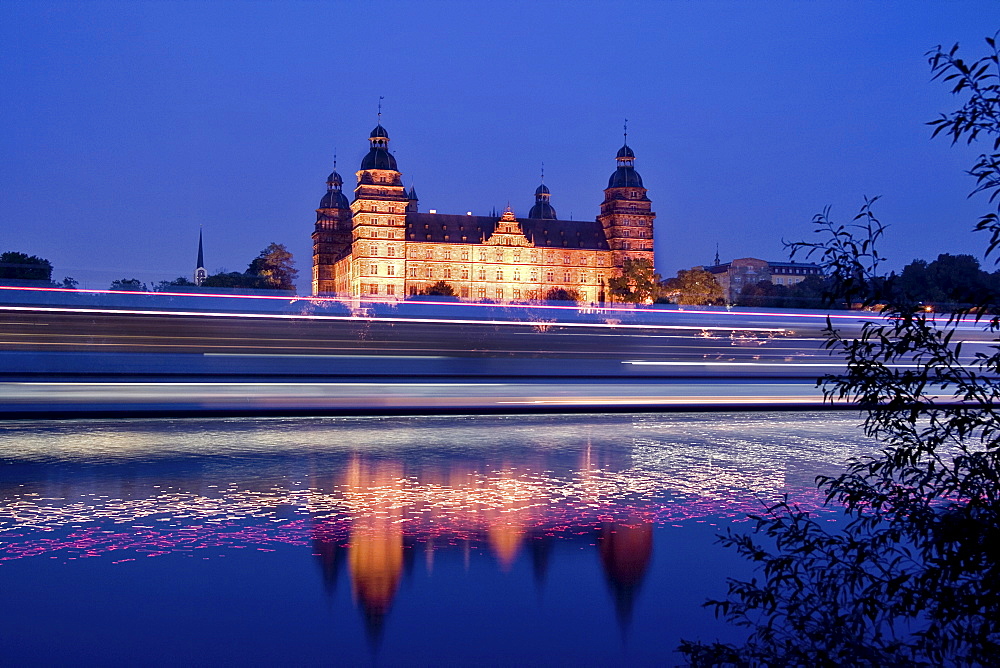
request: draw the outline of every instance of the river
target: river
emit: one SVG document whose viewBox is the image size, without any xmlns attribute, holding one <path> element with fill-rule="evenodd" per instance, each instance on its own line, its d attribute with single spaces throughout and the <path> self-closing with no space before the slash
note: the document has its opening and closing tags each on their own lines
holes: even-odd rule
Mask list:
<svg viewBox="0 0 1000 668">
<path fill-rule="evenodd" d="M 740 631 L 721 625 L 701 602 L 724 593 L 726 577 L 750 575 L 748 566 L 713 541 L 724 529 L 750 530 L 746 516 L 786 493 L 810 509 L 821 507 L 812 479 L 873 448 L 860 432 L 856 412 L 692 413 L 620 415 L 98 420 L 0 422 L 0 655 L 6 665 L 268 665 L 671 665 L 682 660 L 674 651 L 680 638 L 737 639 Z"/>
</svg>

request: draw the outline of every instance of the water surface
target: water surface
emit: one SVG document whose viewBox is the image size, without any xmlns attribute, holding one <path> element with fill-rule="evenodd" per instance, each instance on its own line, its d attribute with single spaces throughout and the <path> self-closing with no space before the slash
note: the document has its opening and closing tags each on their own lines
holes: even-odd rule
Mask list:
<svg viewBox="0 0 1000 668">
<path fill-rule="evenodd" d="M 724 527 L 750 528 L 743 517 L 786 493 L 813 508 L 820 504 L 811 480 L 872 447 L 858 432 L 854 414 L 829 412 L 644 415 L 0 422 L 0 653 L 9 665 L 145 665 L 207 664 L 546 665 L 673 664 L 679 638 L 739 637 L 699 606 L 707 596 L 723 594 L 725 577 L 748 575 L 747 566 L 712 542 Z"/>
</svg>

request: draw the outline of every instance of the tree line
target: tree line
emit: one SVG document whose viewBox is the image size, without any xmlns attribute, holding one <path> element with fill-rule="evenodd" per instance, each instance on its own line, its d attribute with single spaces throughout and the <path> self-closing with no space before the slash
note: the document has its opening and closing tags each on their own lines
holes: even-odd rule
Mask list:
<svg viewBox="0 0 1000 668">
<path fill-rule="evenodd" d="M 253 259 L 244 272 L 221 272 L 207 276 L 200 288 L 233 288 L 253 290 L 272 290 L 295 291 L 295 282 L 298 276 L 293 256 L 284 245 L 272 242 Z M 65 277 L 60 283 L 52 280 L 53 267 L 47 259 L 14 251 L 8 251 L 0 254 L 0 281 L 15 284 L 23 283 L 35 285 L 43 284 L 55 287 L 74 289 L 80 284 L 73 277 Z M 200 287 L 185 277 L 161 281 L 151 286 L 134 277 L 113 280 L 108 289 L 118 291 L 156 292 L 191 291 Z"/>
</svg>

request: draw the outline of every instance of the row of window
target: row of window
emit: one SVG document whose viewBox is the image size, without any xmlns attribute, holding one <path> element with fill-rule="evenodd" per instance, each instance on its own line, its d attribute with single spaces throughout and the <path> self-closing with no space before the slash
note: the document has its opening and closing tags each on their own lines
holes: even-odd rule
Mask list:
<svg viewBox="0 0 1000 668">
<path fill-rule="evenodd" d="M 375 230 L 373 236 L 376 238 L 397 239 L 402 240 L 405 238 L 405 234 L 402 228 L 391 228 L 387 229 L 381 229 Z"/>
<path fill-rule="evenodd" d="M 470 249 L 463 249 L 459 252 L 454 252 L 449 248 L 445 248 L 440 251 L 440 259 L 446 261 L 458 259 L 468 261 L 470 257 Z M 360 244 L 358 248 L 359 255 L 374 257 L 379 257 L 381 253 L 381 246 L 375 243 L 368 245 Z M 411 248 L 409 254 L 411 258 L 432 260 L 436 259 L 433 249 L 427 248 L 423 249 Z M 494 262 L 508 262 L 507 253 L 501 249 L 497 249 L 493 254 Z M 479 249 L 478 258 L 480 262 L 490 262 L 488 249 Z M 385 249 L 385 257 L 397 257 L 397 247 L 389 244 Z M 590 256 L 581 254 L 577 259 L 578 266 L 590 266 Z M 524 257 L 532 262 L 538 262 L 538 251 L 534 251 Z M 517 250 L 512 253 L 513 262 L 522 262 L 522 252 Z M 572 264 L 572 257 L 568 254 L 564 254 L 561 259 L 563 264 Z M 602 256 L 597 263 L 602 266 L 607 266 L 608 258 Z M 551 262 L 556 258 L 548 258 Z"/>
<path fill-rule="evenodd" d="M 443 279 L 450 279 L 459 278 L 463 280 L 470 280 L 470 271 L 467 267 L 456 271 L 450 267 L 444 267 L 438 275 Z M 419 278 L 430 279 L 435 278 L 434 268 L 430 266 L 419 267 L 410 266 L 407 273 L 409 278 Z M 505 281 L 505 269 L 497 269 L 491 273 L 485 268 L 480 268 L 475 272 L 476 280 L 485 281 L 491 276 L 498 282 Z M 588 277 L 586 273 L 563 271 L 562 276 L 562 281 L 567 284 L 576 283 L 588 283 Z M 371 276 L 376 276 L 380 274 L 379 265 L 373 263 L 368 265 L 366 275 Z M 512 280 L 519 283 L 524 276 L 519 268 L 515 268 L 512 273 Z M 390 265 L 383 267 L 385 276 L 396 276 L 396 266 Z M 538 282 L 538 269 L 532 269 L 527 273 L 529 282 Z M 555 271 L 550 270 L 545 272 L 545 282 L 554 283 L 556 279 Z M 598 281 L 604 281 L 604 275 L 598 273 Z"/>
<path fill-rule="evenodd" d="M 820 270 L 815 267 L 807 267 L 804 266 L 800 267 L 770 267 L 770 273 L 800 275 L 810 275 L 819 274 Z"/>
<path fill-rule="evenodd" d="M 369 283 L 361 283 L 361 293 L 367 295 L 376 295 L 380 294 L 379 289 L 379 284 L 375 283 L 367 284 Z M 389 296 L 393 296 L 396 294 L 395 289 L 395 285 L 389 284 L 391 285 L 385 285 L 385 294 Z"/>
</svg>

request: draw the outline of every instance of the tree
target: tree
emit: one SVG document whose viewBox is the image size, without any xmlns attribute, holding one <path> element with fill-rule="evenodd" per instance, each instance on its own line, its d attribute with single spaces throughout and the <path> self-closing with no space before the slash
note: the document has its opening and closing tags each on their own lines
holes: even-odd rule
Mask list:
<svg viewBox="0 0 1000 668">
<path fill-rule="evenodd" d="M 544 301 L 561 301 L 580 302 L 580 295 L 578 291 L 572 288 L 558 287 L 554 287 L 547 290 L 544 297 Z"/>
<path fill-rule="evenodd" d="M 148 291 L 146 284 L 134 278 L 128 279 L 120 279 L 113 281 L 108 290 L 117 291 L 129 291 L 144 292 Z"/>
<path fill-rule="evenodd" d="M 234 272 L 221 272 L 206 277 L 202 283 L 202 287 L 209 288 L 224 288 L 247 289 L 258 290 L 272 288 L 267 279 L 259 275 L 246 273 Z"/>
<path fill-rule="evenodd" d="M 51 281 L 52 267 L 48 260 L 35 256 L 30 256 L 24 253 L 9 251 L 0 254 L 0 280 L 18 280 Z"/>
<path fill-rule="evenodd" d="M 658 296 L 661 278 L 659 274 L 655 273 L 652 263 L 646 259 L 640 259 L 626 258 L 621 269 L 616 276 L 612 277 L 608 280 L 609 292 L 616 301 L 630 303 L 652 303 Z"/>
<path fill-rule="evenodd" d="M 69 289 L 75 289 L 79 286 L 79 282 L 73 278 L 66 276 L 59 285 L 64 288 Z"/>
<path fill-rule="evenodd" d="M 940 254 L 937 259 L 929 263 L 923 260 L 915 260 L 904 267 L 900 275 L 891 278 L 893 294 L 896 299 L 935 305 L 938 310 L 949 310 L 975 304 L 984 292 L 990 289 L 994 279 L 989 274 L 981 269 L 978 261 L 972 255 L 962 255 Z"/>
<path fill-rule="evenodd" d="M 978 322 L 1000 333 L 1000 300 L 995 293 L 982 295 L 975 306 L 942 321 L 934 319 L 910 300 L 893 297 L 892 281 L 879 274 L 880 257 L 876 243 L 885 230 L 867 199 L 853 225 L 838 225 L 824 212 L 815 218 L 820 241 L 792 243 L 792 251 L 818 256 L 831 278 L 830 298 L 884 305 L 881 317 L 866 324 L 858 338 L 849 338 L 829 325 L 827 347 L 847 359 L 847 372 L 822 380 L 828 400 L 855 400 L 864 410 L 864 432 L 884 443 L 880 454 L 852 461 L 841 475 L 816 479 L 830 505 L 844 509 L 844 524 L 836 530 L 784 499 L 756 518 L 756 536 L 729 532 L 721 541 L 758 565 L 761 580 L 730 581 L 727 598 L 710 603 L 721 617 L 750 629 L 744 644 L 684 642 L 681 648 L 693 665 L 996 665 L 1000 660 L 1000 404 L 1000 349 L 969 356 L 952 340 L 958 326 Z M 988 193 L 992 203 L 1000 191 L 1000 64 L 994 38 L 986 40 L 993 53 L 971 64 L 940 48 L 928 54 L 934 77 L 952 83 L 952 93 L 968 96 L 961 109 L 932 123 L 935 133 L 971 141 L 981 134 L 993 138 L 993 154 L 980 156 L 971 173 L 977 178 L 976 192 Z M 981 218 L 975 229 L 991 232 L 987 256 L 1000 247 L 1000 208 Z"/>
<path fill-rule="evenodd" d="M 440 296 L 453 297 L 457 295 L 452 285 L 442 280 L 440 280 L 423 289 L 420 293 L 421 295 L 432 296 Z"/>
<path fill-rule="evenodd" d="M 259 256 L 250 263 L 246 274 L 263 277 L 268 287 L 279 290 L 296 290 L 295 283 L 298 276 L 298 270 L 294 268 L 294 258 L 284 245 L 272 242 L 260 252 Z"/>
<path fill-rule="evenodd" d="M 193 287 L 198 287 L 195 283 L 189 280 L 185 277 L 182 276 L 169 281 L 165 280 L 158 283 L 153 289 L 154 292 L 166 292 L 177 291 L 177 288 L 184 288 L 189 289 Z"/>
<path fill-rule="evenodd" d="M 695 268 L 688 270 L 679 270 L 674 278 L 667 279 L 663 284 L 662 293 L 675 303 L 682 305 L 711 305 L 724 303 L 724 294 L 721 286 L 711 273 L 699 268 Z"/>
</svg>

